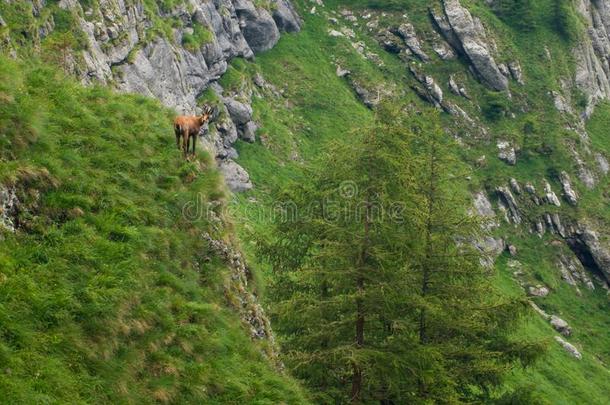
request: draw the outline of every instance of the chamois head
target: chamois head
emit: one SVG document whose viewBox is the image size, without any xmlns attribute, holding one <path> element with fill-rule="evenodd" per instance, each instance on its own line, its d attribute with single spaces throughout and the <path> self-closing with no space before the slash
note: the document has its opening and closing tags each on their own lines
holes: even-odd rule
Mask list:
<svg viewBox="0 0 610 405">
<path fill-rule="evenodd" d="M 213 108 L 207 104 L 203 106 L 203 110 L 202 113 L 198 118 L 200 126 L 201 125 L 205 124 L 207 122 L 211 119 L 213 112 Z"/>
</svg>

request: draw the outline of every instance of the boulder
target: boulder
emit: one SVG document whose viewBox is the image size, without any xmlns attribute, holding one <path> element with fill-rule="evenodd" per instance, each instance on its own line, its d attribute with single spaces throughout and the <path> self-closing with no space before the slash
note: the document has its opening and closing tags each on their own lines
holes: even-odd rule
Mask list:
<svg viewBox="0 0 610 405">
<path fill-rule="evenodd" d="M 572 205 L 576 205 L 578 201 L 578 197 L 576 193 L 573 189 L 571 184 L 569 175 L 565 171 L 561 171 L 559 178 L 562 185 L 564 198 Z"/>
<path fill-rule="evenodd" d="M 272 48 L 278 42 L 280 35 L 278 28 L 274 20 L 267 10 L 260 8 L 256 8 L 251 2 L 244 0 L 235 0 L 233 2 L 243 36 L 252 50 L 255 52 L 261 52 Z"/>
<path fill-rule="evenodd" d="M 241 166 L 231 159 L 227 159 L 219 161 L 219 169 L 222 174 L 229 189 L 233 192 L 243 192 L 252 189 L 253 187 L 248 174 Z"/>
<path fill-rule="evenodd" d="M 301 22 L 300 18 L 298 14 L 290 2 L 286 0 L 278 0 L 273 3 L 274 6 L 272 14 L 273 19 L 277 26 L 280 31 L 289 32 L 299 32 L 301 28 Z"/>
<path fill-rule="evenodd" d="M 569 343 L 559 336 L 555 336 L 555 340 L 571 355 L 577 359 L 582 359 L 582 355 L 581 354 L 576 348 L 576 347 Z"/>
<path fill-rule="evenodd" d="M 572 331 L 571 327 L 569 326 L 567 322 L 560 318 L 554 315 L 553 314 L 550 318 L 550 323 L 553 328 L 560 333 L 565 336 L 570 336 Z"/>
<path fill-rule="evenodd" d="M 516 159 L 516 153 L 514 148 L 509 142 L 505 141 L 500 141 L 497 143 L 498 153 L 498 158 L 506 163 L 510 165 L 515 165 L 517 160 Z"/>
<path fill-rule="evenodd" d="M 459 0 L 443 0 L 445 17 L 454 35 L 447 40 L 454 45 L 457 38 L 458 44 L 458 51 L 468 58 L 473 67 L 484 83 L 494 90 L 501 91 L 508 89 L 508 80 L 501 72 L 492 55 L 487 40 L 485 31 L 480 21 L 472 16 L 468 10 L 460 5 Z"/>
<path fill-rule="evenodd" d="M 249 121 L 244 127 L 241 132 L 241 138 L 246 141 L 252 143 L 254 143 L 256 138 L 256 132 L 258 129 L 258 127 L 256 123 L 252 121 Z"/>
<path fill-rule="evenodd" d="M 250 121 L 251 121 L 253 112 L 251 106 L 247 104 L 243 103 L 231 98 L 225 98 L 223 101 L 232 120 L 236 125 L 244 125 Z"/>
<path fill-rule="evenodd" d="M 538 286 L 530 286 L 528 289 L 528 293 L 530 296 L 539 297 L 546 297 L 549 293 L 550 292 L 548 288 L 544 286 L 540 285 L 536 285 Z"/>
</svg>

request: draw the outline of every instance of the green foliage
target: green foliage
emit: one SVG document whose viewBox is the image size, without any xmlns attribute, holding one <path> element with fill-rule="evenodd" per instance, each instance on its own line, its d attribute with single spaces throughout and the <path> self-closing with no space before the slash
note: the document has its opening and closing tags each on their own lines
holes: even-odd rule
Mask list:
<svg viewBox="0 0 610 405">
<path fill-rule="evenodd" d="M 488 120 L 493 121 L 497 121 L 506 116 L 509 111 L 510 107 L 510 103 L 505 93 L 497 92 L 487 91 L 483 102 L 481 107 L 484 115 Z"/>
<path fill-rule="evenodd" d="M 182 45 L 188 50 L 192 52 L 200 49 L 204 45 L 213 41 L 213 33 L 203 26 L 199 24 L 193 24 L 193 33 L 189 34 L 185 33 L 182 39 Z"/>
<path fill-rule="evenodd" d="M 85 88 L 35 61 L 20 63 L 1 57 L 0 70 L 0 182 L 16 189 L 20 204 L 16 233 L 0 230 L 0 399 L 12 404 L 55 403 L 283 403 L 307 402 L 294 382 L 278 373 L 261 353 L 264 347 L 251 341 L 239 317 L 228 304 L 223 286 L 230 281 L 227 268 L 199 236 L 206 230 L 219 238 L 224 237 L 222 230 L 215 232 L 206 215 L 186 218 L 182 212 L 186 202 L 222 202 L 224 193 L 218 173 L 210 167 L 211 159 L 203 153 L 192 162 L 184 162 L 175 146 L 171 121 L 173 113 L 152 100 L 137 96 L 118 95 L 99 87 Z"/>
<path fill-rule="evenodd" d="M 433 125 L 439 118 L 429 115 L 402 117 L 382 108 L 376 125 L 350 137 L 350 142 L 333 143 L 308 175 L 311 181 L 293 188 L 284 196 L 271 245 L 264 251 L 275 269 L 273 290 L 277 311 L 274 324 L 284 337 L 288 365 L 314 392 L 318 402 L 385 401 L 401 403 L 473 400 L 501 383 L 504 374 L 517 359 L 528 365 L 540 350 L 540 345 L 510 340 L 508 334 L 525 308 L 521 302 L 503 299 L 494 288 L 489 273 L 482 268 L 476 250 L 456 240 L 478 238 L 480 224 L 465 213 L 465 195 L 454 196 L 449 187 L 455 180 L 455 164 L 446 160 L 449 147 L 439 127 Z"/>
<path fill-rule="evenodd" d="M 515 27 L 520 30 L 529 31 L 536 29 L 537 25 L 534 7 L 534 0 L 501 0 L 494 2 L 494 10 L 500 17 L 510 25 Z"/>
<path fill-rule="evenodd" d="M 574 42 L 580 38 L 584 30 L 584 28 L 577 14 L 572 0 L 555 0 L 554 11 L 554 22 L 556 31 L 568 42 Z"/>
</svg>

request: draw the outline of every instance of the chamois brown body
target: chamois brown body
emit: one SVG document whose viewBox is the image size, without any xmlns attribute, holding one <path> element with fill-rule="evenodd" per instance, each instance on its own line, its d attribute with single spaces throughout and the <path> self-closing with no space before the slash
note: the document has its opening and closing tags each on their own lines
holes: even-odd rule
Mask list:
<svg viewBox="0 0 610 405">
<path fill-rule="evenodd" d="M 183 151 L 184 157 L 187 157 L 189 150 L 190 142 L 192 139 L 192 154 L 195 155 L 196 143 L 197 137 L 203 125 L 211 119 L 212 110 L 209 106 L 205 106 L 202 115 L 198 116 L 184 116 L 184 115 L 176 117 L 174 121 L 174 127 L 177 147 Z"/>
</svg>

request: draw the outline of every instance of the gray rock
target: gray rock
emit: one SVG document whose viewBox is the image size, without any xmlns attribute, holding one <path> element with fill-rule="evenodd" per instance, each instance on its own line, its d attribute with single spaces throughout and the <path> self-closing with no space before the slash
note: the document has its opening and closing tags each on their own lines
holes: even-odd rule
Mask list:
<svg viewBox="0 0 610 405">
<path fill-rule="evenodd" d="M 484 28 L 478 19 L 473 18 L 469 11 L 460 5 L 459 0 L 443 0 L 445 17 L 454 35 L 448 38 L 448 42 L 455 46 L 456 37 L 459 43 L 457 50 L 462 53 L 468 58 L 475 70 L 486 84 L 494 90 L 502 91 L 508 89 L 508 80 L 500 71 L 491 53 Z M 447 38 L 447 33 L 443 33 Z"/>
<path fill-rule="evenodd" d="M 526 83 L 524 83 L 522 69 L 518 61 L 512 61 L 508 63 L 508 67 L 513 78 L 515 80 L 520 84 L 522 85 Z"/>
<path fill-rule="evenodd" d="M 583 358 L 581 354 L 576 348 L 576 347 L 566 341 L 562 338 L 558 336 L 555 336 L 555 340 L 571 355 L 577 359 L 579 360 Z"/>
<path fill-rule="evenodd" d="M 255 7 L 252 2 L 245 0 L 233 0 L 234 7 L 236 12 L 243 35 L 251 49 L 255 52 L 262 52 L 270 49 L 278 42 L 280 35 L 278 28 L 274 20 L 267 10 Z"/>
<path fill-rule="evenodd" d="M 512 190 L 515 194 L 521 194 L 522 192 L 521 187 L 518 182 L 515 178 L 511 178 L 509 182 Z"/>
<path fill-rule="evenodd" d="M 509 253 L 512 257 L 515 257 L 517 254 L 517 250 L 516 246 L 512 245 L 508 245 L 508 249 Z"/>
<path fill-rule="evenodd" d="M 243 192 L 252 189 L 253 187 L 248 174 L 241 166 L 231 159 L 227 159 L 219 161 L 219 169 L 222 174 L 229 189 L 233 192 Z"/>
<path fill-rule="evenodd" d="M 578 197 L 576 193 L 573 189 L 570 180 L 569 176 L 564 170 L 560 174 L 559 178 L 562 185 L 564 198 L 572 205 L 576 205 L 578 201 Z"/>
<path fill-rule="evenodd" d="M 552 317 L 548 314 L 534 303 L 534 302 L 531 301 L 529 302 L 533 309 L 542 317 L 547 320 L 548 320 Z"/>
<path fill-rule="evenodd" d="M 495 189 L 501 202 L 506 208 L 511 222 L 518 224 L 522 223 L 522 218 L 520 213 L 518 207 L 517 203 L 513 195 L 510 190 L 506 187 L 499 187 Z"/>
<path fill-rule="evenodd" d="M 610 245 L 607 239 L 602 237 L 587 225 L 581 225 L 581 229 L 574 233 L 567 241 L 570 246 L 577 253 L 593 261 L 590 265 L 596 266 L 606 279 L 606 281 L 610 282 Z"/>
<path fill-rule="evenodd" d="M 299 32 L 301 28 L 301 20 L 298 14 L 290 2 L 286 0 L 276 0 L 273 4 L 274 6 L 272 16 L 277 26 L 280 31 L 291 32 Z"/>
<path fill-rule="evenodd" d="M 572 331 L 571 327 L 569 326 L 567 322 L 560 318 L 554 315 L 553 314 L 550 318 L 550 323 L 553 328 L 560 333 L 565 336 L 570 336 Z"/>
<path fill-rule="evenodd" d="M 474 241 L 474 246 L 481 252 L 481 256 L 480 261 L 481 265 L 487 268 L 493 268 L 496 258 L 503 252 L 505 248 L 505 244 L 503 239 L 499 238 L 496 238 L 489 236 L 478 238 L 478 239 Z"/>
<path fill-rule="evenodd" d="M 605 175 L 610 171 L 610 166 L 606 158 L 600 153 L 595 153 L 595 158 L 601 172 Z"/>
<path fill-rule="evenodd" d="M 233 122 L 237 125 L 244 125 L 250 121 L 251 121 L 253 112 L 251 106 L 247 104 L 243 103 L 231 98 L 224 98 L 223 102 Z"/>
<path fill-rule="evenodd" d="M 5 229 L 14 232 L 16 227 L 17 217 L 19 210 L 19 201 L 14 188 L 4 186 L 0 184 L 0 230 Z"/>
<path fill-rule="evenodd" d="M 538 286 L 530 286 L 528 289 L 528 293 L 530 296 L 541 297 L 546 297 L 549 293 L 550 292 L 548 288 L 544 286 L 540 285 L 536 285 Z"/>
<path fill-rule="evenodd" d="M 407 22 L 400 25 L 395 31 L 396 34 L 403 39 L 406 45 L 412 53 L 424 62 L 428 62 L 430 59 L 428 55 L 422 50 L 420 42 L 417 36 L 413 25 Z"/>
<path fill-rule="evenodd" d="M 517 161 L 516 158 L 516 153 L 514 147 L 510 145 L 510 143 L 506 141 L 500 141 L 497 143 L 498 153 L 498 158 L 503 161 L 510 165 L 515 165 Z"/>
<path fill-rule="evenodd" d="M 610 98 L 610 66 L 607 57 L 610 53 L 610 9 L 606 1 L 586 0 L 581 0 L 575 3 L 579 12 L 586 24 L 588 37 L 582 38 L 573 50 L 576 63 L 575 80 L 576 86 L 588 96 L 587 104 L 584 114 L 587 118 L 592 114 L 594 106 L 600 101 Z"/>
<path fill-rule="evenodd" d="M 491 204 L 484 191 L 480 191 L 473 195 L 474 206 L 478 215 L 483 217 L 492 218 L 496 216 Z"/>
<path fill-rule="evenodd" d="M 256 132 L 258 129 L 258 127 L 256 123 L 252 121 L 249 121 L 244 127 L 241 133 L 241 138 L 246 141 L 251 143 L 255 142 L 256 138 Z"/>
<path fill-rule="evenodd" d="M 344 37 L 345 35 L 341 32 L 337 31 L 333 29 L 330 29 L 328 32 L 329 36 L 334 37 Z"/>
<path fill-rule="evenodd" d="M 550 183 L 545 179 L 543 179 L 543 184 L 545 196 L 544 198 L 547 203 L 560 207 L 562 205 L 561 204 L 557 196 L 552 189 Z"/>
</svg>

